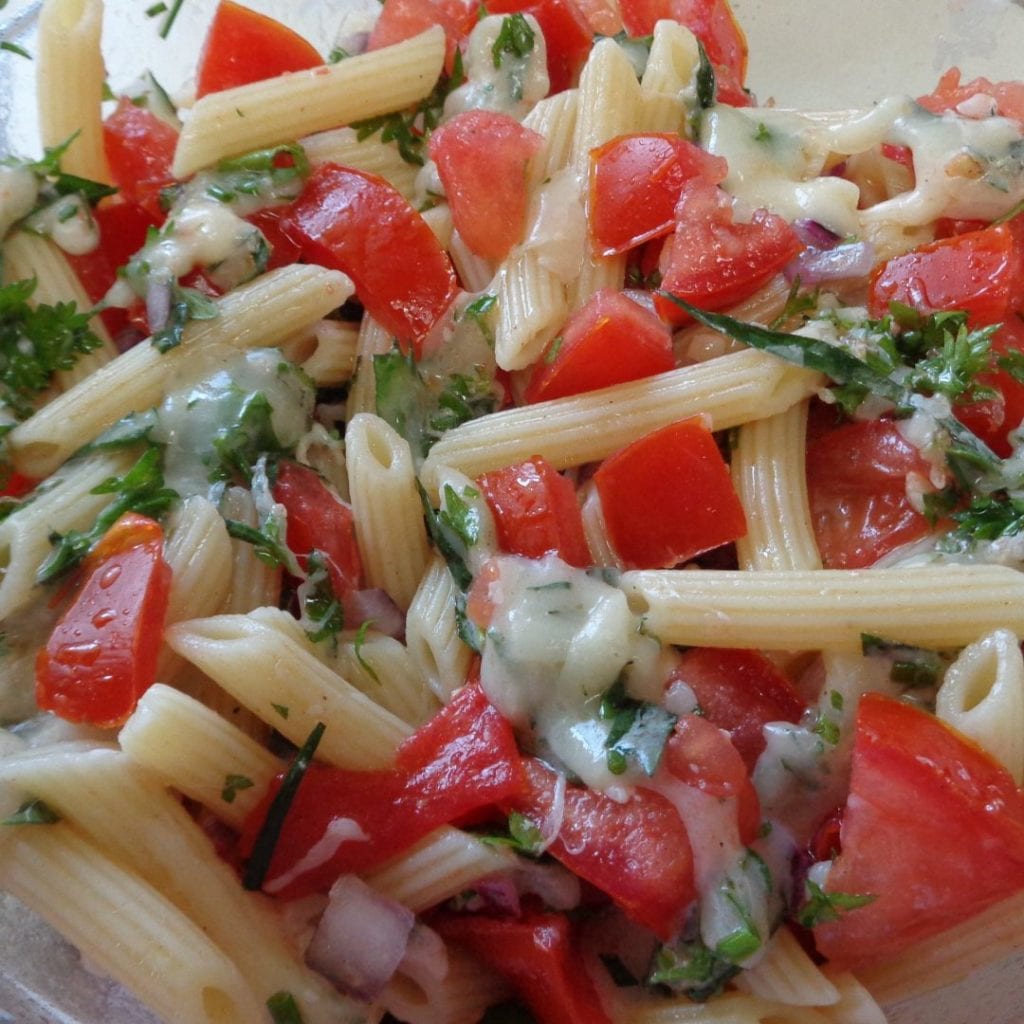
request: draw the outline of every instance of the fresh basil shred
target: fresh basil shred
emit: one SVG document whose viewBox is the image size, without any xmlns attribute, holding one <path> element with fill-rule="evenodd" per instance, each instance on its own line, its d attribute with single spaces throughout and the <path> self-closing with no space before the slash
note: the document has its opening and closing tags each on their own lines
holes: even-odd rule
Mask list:
<svg viewBox="0 0 1024 1024">
<path fill-rule="evenodd" d="M 297 1002 L 292 994 L 286 991 L 280 991 L 268 998 L 266 1004 L 274 1024 L 304 1024 Z"/>
</svg>

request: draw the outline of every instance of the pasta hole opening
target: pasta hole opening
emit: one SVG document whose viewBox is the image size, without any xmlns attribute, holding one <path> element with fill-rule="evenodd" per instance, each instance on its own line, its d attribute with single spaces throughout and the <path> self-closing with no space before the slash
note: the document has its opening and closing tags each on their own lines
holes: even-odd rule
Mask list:
<svg viewBox="0 0 1024 1024">
<path fill-rule="evenodd" d="M 384 471 L 391 469 L 395 460 L 395 453 L 394 448 L 382 431 L 369 430 L 367 434 L 368 449 L 369 453 Z"/>
<path fill-rule="evenodd" d="M 442 702 L 446 702 L 450 697 L 442 681 L 441 674 L 441 669 L 433 649 L 427 640 L 418 633 L 408 633 L 406 640 L 409 652 L 420 671 L 429 688 Z"/>
<path fill-rule="evenodd" d="M 212 1024 L 252 1024 L 251 1020 L 247 1021 L 235 1001 L 228 993 L 217 987 L 207 986 L 201 990 L 201 1001 L 205 1020 Z"/>
<path fill-rule="evenodd" d="M 405 973 L 398 972 L 393 977 L 389 987 L 389 997 L 396 1005 L 408 1010 L 415 1009 L 426 1009 L 430 1000 L 430 995 L 423 986 L 416 979 Z"/>
<path fill-rule="evenodd" d="M 969 685 L 964 688 L 962 695 L 962 711 L 967 712 L 972 711 L 984 702 L 998 684 L 1001 660 L 998 651 L 988 649 L 978 664 L 975 671 L 970 674 Z"/>
<path fill-rule="evenodd" d="M 626 590 L 627 603 L 630 611 L 635 615 L 642 616 L 647 615 L 650 611 L 650 604 L 646 596 L 641 592 Z"/>
</svg>

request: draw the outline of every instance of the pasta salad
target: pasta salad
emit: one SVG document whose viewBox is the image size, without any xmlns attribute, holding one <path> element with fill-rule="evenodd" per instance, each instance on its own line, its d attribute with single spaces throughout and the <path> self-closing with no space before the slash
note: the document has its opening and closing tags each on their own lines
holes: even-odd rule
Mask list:
<svg viewBox="0 0 1024 1024">
<path fill-rule="evenodd" d="M 726 0 L 395 0 L 324 48 L 232 0 L 219 0 L 187 95 L 170 96 L 150 72 L 113 92 L 103 73 L 101 0 L 43 0 L 36 54 L 43 154 L 0 160 L 0 888 L 32 908 L 164 1021 L 186 1024 L 795 1022 L 885 1024 L 883 1005 L 948 983 L 1024 947 L 1024 467 L 1024 85 L 945 73 L 927 96 L 892 96 L 857 112 L 792 111 L 759 104 L 745 83 L 747 42 Z M 150 9 L 170 34 L 181 2 Z"/>
</svg>

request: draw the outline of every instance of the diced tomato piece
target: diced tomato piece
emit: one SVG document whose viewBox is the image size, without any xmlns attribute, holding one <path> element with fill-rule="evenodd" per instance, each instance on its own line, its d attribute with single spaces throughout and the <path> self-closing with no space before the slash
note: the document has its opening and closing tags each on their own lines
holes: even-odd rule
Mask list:
<svg viewBox="0 0 1024 1024">
<path fill-rule="evenodd" d="M 145 108 L 135 106 L 127 97 L 121 97 L 114 111 L 103 123 L 103 138 L 105 154 L 115 183 L 124 197 L 143 206 L 156 222 L 161 222 L 164 216 L 159 203 L 159 191 L 175 181 L 171 169 L 179 133 L 170 125 Z"/>
<path fill-rule="evenodd" d="M 202 48 L 199 60 L 196 93 L 198 99 L 211 93 L 275 77 L 285 73 L 310 69 L 322 65 L 324 61 L 314 47 L 300 35 L 274 19 L 229 0 L 220 0 Z"/>
<path fill-rule="evenodd" d="M 952 109 L 963 116 L 984 117 L 993 114 L 1012 119 L 1024 126 L 1024 84 L 1015 81 L 994 83 L 985 78 L 977 78 L 961 86 L 959 69 L 954 67 L 948 70 L 942 75 L 936 88 L 931 94 L 920 97 L 917 102 L 926 109 L 937 115 Z M 972 104 L 971 100 L 982 100 Z"/>
<path fill-rule="evenodd" d="M 841 849 L 824 886 L 827 891 L 875 896 L 875 900 L 813 930 L 817 947 L 828 959 L 849 967 L 896 956 L 914 942 L 950 929 L 994 903 L 1024 889 L 1024 797 L 1006 770 L 983 750 L 933 716 L 905 703 L 875 693 L 863 696 L 858 709 L 850 791 L 841 826 Z"/>
<path fill-rule="evenodd" d="M 801 249 L 801 242 L 792 228 L 784 219 L 763 209 L 756 210 L 748 224 L 733 221 L 733 199 L 722 190 L 697 177 L 685 183 L 675 213 L 675 233 L 669 237 L 661 254 L 662 289 L 704 310 L 717 310 L 732 305 L 753 294 L 785 266 Z M 674 325 L 685 323 L 690 317 L 667 298 L 657 296 L 656 301 L 659 314 Z"/>
<path fill-rule="evenodd" d="M 765 657 L 757 651 L 731 649 L 693 648 L 684 652 L 669 681 L 682 681 L 692 690 L 707 720 L 729 733 L 748 770 L 752 771 L 765 745 L 762 726 L 773 721 L 798 722 L 807 706 L 790 681 Z"/>
<path fill-rule="evenodd" d="M 618 35 L 624 28 L 623 21 L 616 5 L 608 0 L 575 0 L 576 5 L 587 21 L 593 34 L 611 37 Z"/>
<path fill-rule="evenodd" d="M 882 143 L 880 148 L 883 156 L 913 171 L 913 151 L 909 146 L 886 143 Z"/>
<path fill-rule="evenodd" d="M 746 75 L 748 51 L 746 38 L 727 0 L 671 0 L 672 17 L 691 30 L 703 45 L 709 60 L 715 69 L 718 101 L 735 106 L 750 106 L 752 99 L 743 88 Z"/>
<path fill-rule="evenodd" d="M 543 33 L 547 51 L 547 63 L 551 95 L 577 85 L 579 74 L 593 46 L 593 33 L 585 16 L 573 0 L 492 0 L 486 6 L 490 14 L 503 14 L 520 13 L 532 15 L 537 21 Z"/>
<path fill-rule="evenodd" d="M 494 517 L 499 542 L 504 551 L 532 558 L 539 558 L 552 551 L 570 565 L 585 567 L 593 563 L 584 533 L 581 513 L 572 483 L 564 477 L 543 457 L 537 455 L 523 463 L 485 474 L 477 480 Z"/>
<path fill-rule="evenodd" d="M 291 461 L 282 461 L 272 491 L 274 500 L 284 506 L 287 514 L 286 543 L 304 569 L 310 553 L 316 548 L 324 555 L 335 595 L 340 599 L 361 586 L 362 568 L 351 507 L 330 491 L 322 479 L 313 469 Z"/>
<path fill-rule="evenodd" d="M 39 482 L 14 471 L 10 471 L 3 479 L 2 487 L 0 487 L 0 497 L 9 498 L 21 498 L 33 490 Z"/>
<path fill-rule="evenodd" d="M 626 802 L 619 803 L 604 794 L 578 785 L 566 784 L 560 830 L 546 851 L 583 879 L 609 895 L 628 916 L 666 940 L 678 931 L 685 909 L 696 896 L 692 854 L 687 832 L 675 808 L 666 798 L 651 790 L 637 787 Z M 527 784 L 524 798 L 510 803 L 509 808 L 521 812 L 533 822 L 543 822 L 551 812 L 555 799 L 556 774 L 536 759 L 524 759 Z"/>
<path fill-rule="evenodd" d="M 531 914 L 518 919 L 502 918 L 484 915 L 447 913 L 433 916 L 429 923 L 443 938 L 464 948 L 485 965 L 509 982 L 540 1024 L 612 1024 L 592 982 L 580 962 L 580 953 L 573 938 L 569 921 L 561 914 Z"/>
<path fill-rule="evenodd" d="M 289 232 L 286 225 L 282 224 L 282 219 L 287 211 L 286 207 L 269 207 L 249 215 L 245 219 L 261 230 L 271 249 L 267 269 L 271 270 L 290 265 L 298 261 L 302 253 L 302 246 Z"/>
<path fill-rule="evenodd" d="M 129 716 L 143 692 L 154 682 L 171 581 L 171 570 L 163 558 L 163 531 L 157 522 L 134 513 L 126 513 L 112 526 L 85 563 L 85 578 L 36 660 L 36 698 L 38 706 L 68 720 L 103 727 L 117 726 Z"/>
<path fill-rule="evenodd" d="M 389 0 L 383 7 L 370 35 L 366 50 L 372 51 L 410 39 L 436 24 L 441 25 L 445 29 L 446 43 L 445 72 L 452 74 L 455 53 L 460 44 L 471 31 L 477 20 L 478 5 L 467 0 Z"/>
<path fill-rule="evenodd" d="M 988 221 L 978 220 L 969 220 L 950 218 L 938 218 L 935 223 L 935 239 L 943 239 L 959 235 L 983 230 L 989 226 Z"/>
<path fill-rule="evenodd" d="M 673 424 L 646 436 L 606 459 L 594 475 L 609 540 L 618 555 L 627 565 L 637 568 L 667 568 L 746 535 L 746 523 L 743 510 L 732 484 L 729 472 L 712 435 L 696 417 Z"/>
<path fill-rule="evenodd" d="M 620 292 L 603 288 L 593 295 L 582 308 L 571 316 L 545 357 L 535 365 L 524 395 L 529 403 L 583 393 L 669 371 L 675 366 L 671 335 L 666 326 L 653 314 Z"/>
<path fill-rule="evenodd" d="M 995 370 L 978 374 L 977 383 L 994 391 L 994 396 L 954 406 L 954 414 L 998 455 L 1005 458 L 1011 454 L 1012 448 L 1008 435 L 1019 427 L 1024 419 L 1024 385 L 1005 369 Z M 998 357 L 1013 352 L 1024 352 L 1024 326 L 1015 316 L 993 336 L 992 351 Z"/>
<path fill-rule="evenodd" d="M 926 519 L 912 507 L 906 493 L 906 476 L 913 471 L 927 477 L 929 466 L 891 420 L 855 421 L 820 436 L 807 446 L 806 461 L 808 492 L 813 528 L 823 562 L 826 568 L 854 569 L 870 566 L 895 548 L 924 537 L 930 528 Z"/>
<path fill-rule="evenodd" d="M 939 240 L 892 259 L 877 269 L 871 279 L 868 304 L 870 314 L 878 318 L 888 313 L 890 301 L 897 301 L 924 313 L 948 310 L 965 310 L 974 326 L 1004 322 L 1024 305 L 1024 258 L 1014 230 L 1008 223 Z"/>
<path fill-rule="evenodd" d="M 527 171 L 529 162 L 542 145 L 543 137 L 527 128 L 510 116 L 492 111 L 472 110 L 457 115 L 442 125 L 431 135 L 429 149 L 447 196 L 454 226 L 470 250 L 483 258 L 501 260 L 522 239 L 525 232 L 528 206 Z"/>
<path fill-rule="evenodd" d="M 725 732 L 710 721 L 697 715 L 684 715 L 679 718 L 665 748 L 663 763 L 670 774 L 687 785 L 715 798 L 736 800 L 739 835 L 743 844 L 749 844 L 756 838 L 761 824 L 760 803 L 743 760 Z"/>
<path fill-rule="evenodd" d="M 710 154 L 677 135 L 641 133 L 618 136 L 591 151 L 589 226 L 592 244 L 603 256 L 621 253 L 654 237 L 669 233 L 675 225 L 675 210 L 684 182 L 697 176 L 715 186 L 727 177 L 728 169 L 725 159 Z"/>
<path fill-rule="evenodd" d="M 492 707 L 478 685 L 467 685 L 457 692 L 450 703 L 399 746 L 393 770 L 361 772 L 313 764 L 305 775 L 286 818 L 264 884 L 265 890 L 288 898 L 326 890 L 340 874 L 366 871 L 407 848 L 431 831 L 492 803 L 517 798 L 523 787 L 523 771 L 511 725 Z M 330 843 L 330 825 L 348 818 L 367 838 L 339 842 L 328 857 L 311 857 L 305 870 L 297 868 L 318 842 Z M 247 855 L 266 814 L 269 802 L 280 783 L 276 780 L 266 800 L 249 816 L 242 839 L 242 851 Z"/>
<path fill-rule="evenodd" d="M 282 228 L 300 243 L 307 260 L 348 273 L 355 284 L 358 296 L 369 313 L 388 331 L 408 350 L 410 344 L 418 358 L 420 341 L 448 307 L 457 287 L 450 259 L 425 221 L 390 183 L 373 174 L 329 163 L 318 166 L 307 181 L 302 193 L 282 219 Z"/>
</svg>

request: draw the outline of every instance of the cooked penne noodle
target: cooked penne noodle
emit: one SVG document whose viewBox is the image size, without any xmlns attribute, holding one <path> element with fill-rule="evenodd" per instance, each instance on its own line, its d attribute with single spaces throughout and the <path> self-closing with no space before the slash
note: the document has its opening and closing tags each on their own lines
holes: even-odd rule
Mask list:
<svg viewBox="0 0 1024 1024">
<path fill-rule="evenodd" d="M 763 958 L 753 967 L 741 975 L 737 982 L 739 989 L 755 996 L 791 1006 L 809 1006 L 814 1007 L 833 1006 L 840 1001 L 840 993 L 836 986 L 813 961 L 790 930 L 782 926 L 767 945 Z"/>
<path fill-rule="evenodd" d="M 358 131 L 349 127 L 341 127 L 307 136 L 299 140 L 312 164 L 334 163 L 371 173 L 385 179 L 409 199 L 414 195 L 416 178 L 419 168 L 402 157 L 397 147 L 374 136 L 360 139 Z"/>
</svg>

